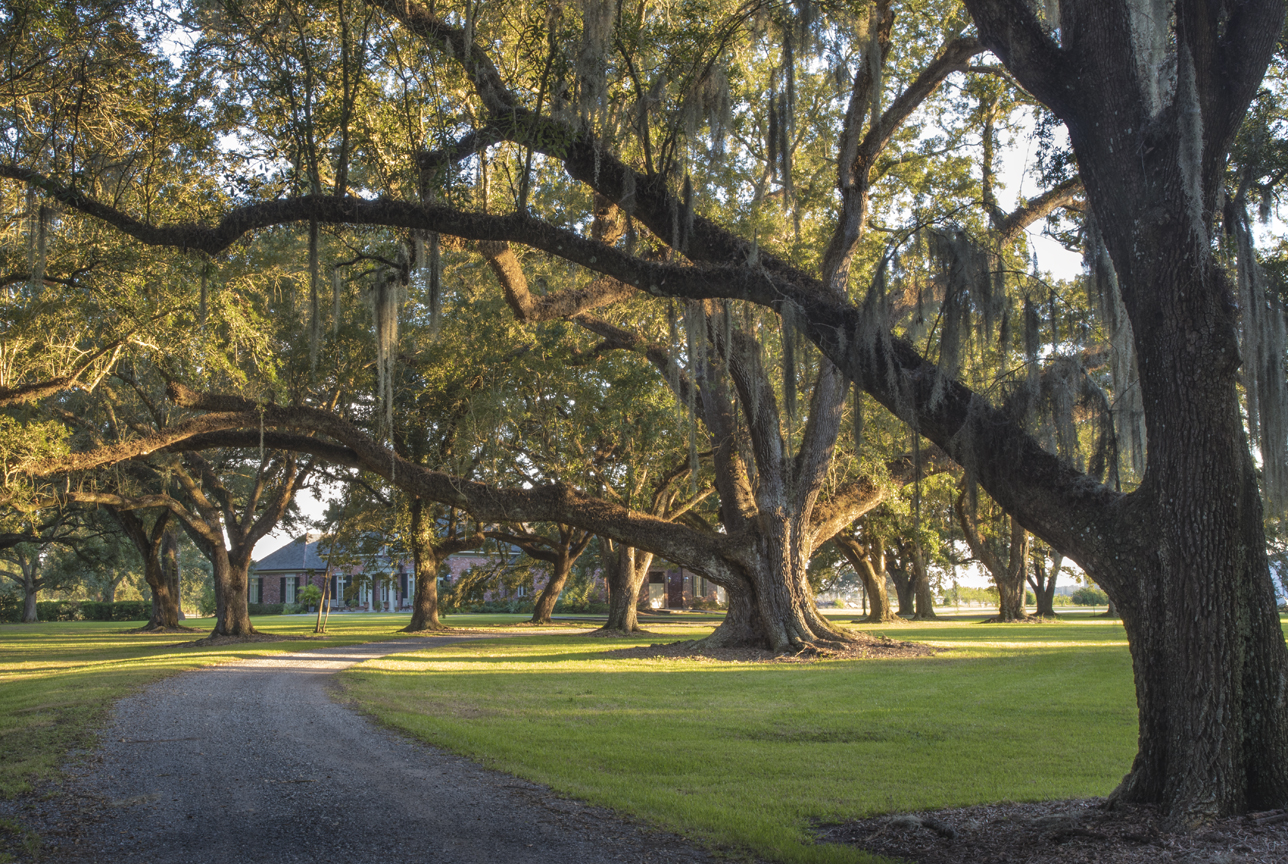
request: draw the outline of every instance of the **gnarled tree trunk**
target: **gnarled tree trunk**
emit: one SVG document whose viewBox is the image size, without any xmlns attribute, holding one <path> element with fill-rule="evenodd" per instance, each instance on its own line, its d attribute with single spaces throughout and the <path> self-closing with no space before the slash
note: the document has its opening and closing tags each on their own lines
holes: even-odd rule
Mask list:
<svg viewBox="0 0 1288 864">
<path fill-rule="evenodd" d="M 1058 553 L 1054 553 L 1052 565 L 1049 575 L 1046 569 L 1046 556 L 1044 551 L 1033 550 L 1033 571 L 1028 581 L 1034 592 L 1037 617 L 1048 618 L 1058 617 L 1054 609 L 1054 598 L 1057 579 L 1064 557 Z"/>
<path fill-rule="evenodd" d="M 929 574 L 925 559 L 925 554 L 919 544 L 912 542 L 910 546 L 910 559 L 914 581 L 914 589 L 916 608 L 914 618 L 918 620 L 932 620 L 938 618 L 934 609 L 934 600 L 931 592 Z"/>
<path fill-rule="evenodd" d="M 414 564 L 414 589 L 411 622 L 402 632 L 415 632 L 444 629 L 439 619 L 438 572 L 443 561 L 454 554 L 479 547 L 485 542 L 485 536 L 477 530 L 468 534 L 457 534 L 458 523 L 454 511 L 448 521 L 448 536 L 439 541 L 436 535 L 436 523 L 429 503 L 418 497 L 413 498 L 409 506 L 411 526 L 410 538 Z"/>
<path fill-rule="evenodd" d="M 870 603 L 870 612 L 861 621 L 865 623 L 886 623 L 897 619 L 889 602 L 884 546 L 879 539 L 871 539 L 865 546 L 853 537 L 838 535 L 832 541 L 845 557 L 861 580 Z"/>
<path fill-rule="evenodd" d="M 638 622 L 638 608 L 641 588 L 647 578 L 653 555 L 622 543 L 614 543 L 607 538 L 600 537 L 601 560 L 608 589 L 609 611 L 607 621 L 598 632 L 628 634 L 642 632 Z M 611 549 L 607 554 L 602 550 Z"/>
<path fill-rule="evenodd" d="M 1029 535 L 1015 518 L 1008 516 L 1009 536 L 1006 562 L 1002 562 L 993 552 L 980 534 L 974 520 L 966 509 L 966 491 L 962 490 L 955 504 L 955 512 L 972 554 L 991 574 L 999 591 L 999 612 L 994 621 L 1007 622 L 1024 620 L 1028 617 L 1025 611 L 1025 590 L 1029 543 Z"/>
</svg>

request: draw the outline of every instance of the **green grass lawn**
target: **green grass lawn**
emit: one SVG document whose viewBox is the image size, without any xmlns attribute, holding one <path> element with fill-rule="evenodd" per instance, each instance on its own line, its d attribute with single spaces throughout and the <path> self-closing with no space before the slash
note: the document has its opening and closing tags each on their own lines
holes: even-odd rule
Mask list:
<svg viewBox="0 0 1288 864">
<path fill-rule="evenodd" d="M 29 790 L 34 779 L 52 776 L 70 750 L 88 745 L 112 702 L 137 688 L 170 674 L 247 657 L 308 649 L 323 645 L 341 645 L 400 638 L 397 629 L 406 625 L 410 615 L 332 614 L 326 639 L 205 647 L 175 647 L 204 637 L 213 625 L 212 619 L 185 621 L 201 631 L 190 634 L 147 635 L 125 633 L 141 622 L 85 622 L 0 625 L 0 777 L 0 796 L 7 798 Z M 268 633 L 312 635 L 313 616 L 268 616 L 254 619 L 255 628 Z M 512 623 L 524 617 L 470 615 L 445 618 L 448 624 L 473 627 Z"/>
<path fill-rule="evenodd" d="M 811 824 L 877 813 L 1010 800 L 1030 800 L 1107 794 L 1127 770 L 1135 751 L 1136 719 L 1129 658 L 1123 628 L 1117 622 L 1077 619 L 1048 624 L 980 625 L 964 620 L 867 628 L 894 638 L 929 642 L 947 649 L 934 659 L 827 661 L 804 665 L 606 659 L 603 650 L 704 634 L 708 626 L 649 622 L 655 637 L 607 641 L 556 633 L 488 643 L 461 644 L 370 661 L 341 675 L 348 694 L 383 721 L 422 739 L 593 803 L 602 804 L 699 840 L 787 862 L 866 861 L 855 850 L 811 844 Z"/>
<path fill-rule="evenodd" d="M 988 802 L 1107 794 L 1126 771 L 1135 748 L 1135 715 L 1129 658 L 1121 624 L 1074 614 L 1051 624 L 978 625 L 973 617 L 863 629 L 946 648 L 934 658 L 769 665 L 606 659 L 603 650 L 704 635 L 713 624 L 707 616 L 648 616 L 654 635 L 632 640 L 591 639 L 568 630 L 591 619 L 573 619 L 535 635 L 453 645 L 370 661 L 341 675 L 349 696 L 388 724 L 495 767 L 709 843 L 785 861 L 863 861 L 853 850 L 811 845 L 811 824 L 877 813 Z M 96 622 L 0 626 L 0 796 L 26 792 L 36 778 L 53 776 L 69 751 L 90 744 L 112 701 L 165 675 L 244 657 L 395 638 L 407 615 L 333 615 L 327 639 L 195 648 L 178 645 L 203 636 L 211 621 L 189 621 L 202 633 L 154 636 L 124 633 L 132 624 Z M 256 627 L 270 633 L 310 635 L 312 617 L 256 618 Z M 525 619 L 518 615 L 462 615 L 445 619 L 450 626 L 511 628 Z M 837 622 L 856 614 L 837 610 Z"/>
</svg>

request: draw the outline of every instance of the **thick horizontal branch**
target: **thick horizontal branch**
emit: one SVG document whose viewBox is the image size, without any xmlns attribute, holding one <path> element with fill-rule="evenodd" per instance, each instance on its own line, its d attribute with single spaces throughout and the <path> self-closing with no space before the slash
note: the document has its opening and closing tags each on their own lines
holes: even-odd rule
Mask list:
<svg viewBox="0 0 1288 864">
<path fill-rule="evenodd" d="M 174 432 L 162 446 L 137 447 L 133 454 L 119 446 L 77 455 L 76 470 L 111 464 L 165 448 L 173 451 L 227 446 L 258 447 L 262 422 L 265 447 L 302 453 L 374 473 L 411 495 L 459 508 L 483 523 L 522 523 L 543 521 L 567 524 L 641 548 L 700 573 L 726 587 L 745 587 L 746 578 L 736 564 L 745 542 L 743 538 L 707 534 L 586 495 L 561 483 L 529 488 L 494 487 L 428 469 L 396 456 L 345 419 L 318 408 L 261 404 L 240 397 L 198 393 L 172 383 L 169 394 L 179 406 L 211 413 L 181 426 L 191 430 L 186 439 Z M 44 477 L 60 471 L 39 471 Z"/>
<path fill-rule="evenodd" d="M 1080 177 L 1074 177 L 1067 180 L 1026 202 L 1006 216 L 998 226 L 998 239 L 1001 245 L 1005 246 L 1015 241 L 1028 226 L 1045 217 L 1059 208 L 1067 207 L 1077 201 L 1084 191 Z"/>
</svg>

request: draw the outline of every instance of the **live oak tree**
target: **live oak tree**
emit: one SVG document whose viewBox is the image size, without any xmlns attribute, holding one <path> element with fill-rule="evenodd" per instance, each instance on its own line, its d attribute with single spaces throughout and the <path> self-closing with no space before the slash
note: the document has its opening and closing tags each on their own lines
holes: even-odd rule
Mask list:
<svg viewBox="0 0 1288 864">
<path fill-rule="evenodd" d="M 1268 569 L 1259 477 L 1248 446 L 1240 402 L 1239 293 L 1214 251 L 1213 226 L 1223 202 L 1227 156 L 1282 29 L 1284 9 L 1278 0 L 1147 3 L 1064 0 L 1036 11 L 1019 0 L 965 0 L 977 37 L 950 34 L 899 87 L 877 86 L 897 25 L 895 10 L 878 2 L 869 16 L 805 3 L 775 21 L 771 66 L 774 109 L 766 119 L 767 147 L 746 147 L 783 201 L 799 190 L 791 166 L 795 96 L 806 67 L 783 63 L 784 54 L 808 50 L 803 36 L 841 34 L 845 111 L 825 116 L 813 146 L 831 147 L 836 205 L 803 213 L 800 242 L 763 238 L 753 214 L 720 213 L 720 196 L 683 179 L 682 134 L 651 137 L 653 105 L 684 111 L 702 92 L 722 103 L 716 64 L 693 65 L 685 51 L 736 32 L 757 15 L 730 15 L 731 29 L 711 28 L 711 9 L 684 31 L 661 20 L 638 23 L 591 3 L 577 16 L 524 30 L 521 5 L 489 19 L 393 0 L 365 3 L 432 64 L 460 71 L 448 91 L 460 101 L 438 111 L 459 164 L 490 148 L 508 155 L 504 165 L 515 206 L 503 214 L 468 209 L 446 189 L 437 203 L 420 195 L 416 171 L 404 170 L 406 196 L 380 199 L 344 195 L 349 182 L 314 182 L 305 168 L 274 197 L 250 194 L 206 224 L 202 207 L 167 208 L 158 216 L 128 194 L 111 204 L 64 166 L 18 152 L 0 173 L 145 243 L 218 255 L 248 232 L 287 222 L 383 226 L 523 245 L 651 294 L 682 298 L 718 320 L 706 304 L 727 299 L 771 308 L 823 353 L 811 418 L 835 415 L 847 379 L 945 451 L 1015 522 L 1073 560 L 1108 590 L 1121 612 L 1131 646 L 1140 717 L 1140 752 L 1113 800 L 1160 804 L 1177 825 L 1288 803 L 1288 664 Z M 1099 481 L 956 377 L 951 351 L 932 364 L 922 342 L 891 331 L 887 297 L 878 290 L 852 301 L 850 276 L 889 136 L 948 74 L 965 71 L 982 47 L 993 52 L 1011 76 L 1066 126 L 1099 244 L 1098 266 L 1120 305 L 1138 380 L 1143 470 L 1138 487 L 1126 492 Z M 405 487 L 492 520 L 558 519 L 690 562 L 741 598 L 757 597 L 755 618 L 776 644 L 817 635 L 795 582 L 764 603 L 734 533 L 717 539 L 613 508 L 566 487 L 499 492 L 395 463 Z M 343 423 L 308 406 L 278 406 L 238 397 L 176 392 L 186 406 L 207 411 L 171 436 L 255 419 L 322 435 L 296 445 L 390 475 L 388 452 Z M 543 191 L 561 166 L 569 180 L 617 203 L 673 255 L 648 257 L 589 236 Z M 647 79 L 632 64 L 673 50 L 697 71 Z M 602 97 L 611 56 L 614 86 L 631 84 L 636 95 L 626 112 Z M 372 134 L 372 171 L 391 171 L 391 139 Z M 775 498 L 767 513 L 811 501 L 808 482 Z M 330 154 L 352 154 L 341 109 Z M 610 56 L 606 35 L 623 26 L 626 50 Z M 764 116 L 735 88 L 739 116 Z M 348 162 L 330 159 L 335 177 L 346 176 Z M 1265 472 L 1272 501 L 1278 474 Z M 947 9 L 937 20 L 962 26 Z M 693 128 L 712 127 L 694 111 Z"/>
</svg>

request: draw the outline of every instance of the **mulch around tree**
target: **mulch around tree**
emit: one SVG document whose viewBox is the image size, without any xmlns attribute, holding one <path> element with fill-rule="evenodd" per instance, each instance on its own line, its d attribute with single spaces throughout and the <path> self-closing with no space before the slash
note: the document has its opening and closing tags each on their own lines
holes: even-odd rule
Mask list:
<svg viewBox="0 0 1288 864">
<path fill-rule="evenodd" d="M 168 647 L 174 648 L 191 647 L 217 647 L 253 643 L 262 643 L 288 641 L 307 641 L 327 638 L 325 636 L 313 634 L 307 635 L 293 635 L 262 633 L 257 632 L 243 636 L 216 636 L 212 635 L 192 642 L 177 643 Z"/>
<path fill-rule="evenodd" d="M 122 632 L 127 634 L 170 635 L 174 634 L 195 633 L 206 632 L 201 628 L 196 628 L 181 625 L 173 628 L 144 626 L 144 627 L 128 629 Z"/>
<path fill-rule="evenodd" d="M 1288 811 L 1279 810 L 1220 820 L 1188 834 L 1165 831 L 1158 811 L 1154 807 L 1121 805 L 1111 810 L 1103 807 L 1104 799 L 1081 799 L 1019 804 L 1009 802 L 929 812 L 899 814 L 818 827 L 817 842 L 841 844 L 916 864 L 1154 864 L 1159 861 L 1180 864 L 1282 864 L 1288 860 Z"/>
<path fill-rule="evenodd" d="M 600 656 L 633 659 L 681 659 L 715 662 L 760 663 L 807 663 L 822 659 L 861 659 L 918 657 L 933 656 L 942 651 L 919 643 L 892 640 L 885 636 L 864 636 L 851 643 L 830 645 L 797 653 L 779 652 L 756 648 L 727 648 L 706 646 L 702 639 L 606 651 Z"/>
</svg>

